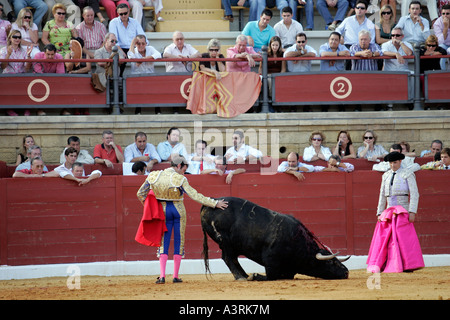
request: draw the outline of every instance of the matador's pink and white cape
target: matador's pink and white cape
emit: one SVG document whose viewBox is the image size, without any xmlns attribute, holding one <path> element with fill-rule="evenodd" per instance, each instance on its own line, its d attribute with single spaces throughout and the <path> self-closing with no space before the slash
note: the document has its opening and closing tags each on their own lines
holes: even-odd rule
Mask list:
<svg viewBox="0 0 450 320">
<path fill-rule="evenodd" d="M 380 216 L 380 221 L 377 222 L 369 251 L 367 262 L 369 272 L 383 272 L 387 273 L 402 272 L 405 270 L 412 270 L 424 267 L 424 262 L 420 245 L 413 223 L 409 223 L 409 213 L 401 206 L 398 205 L 385 209 Z"/>
</svg>

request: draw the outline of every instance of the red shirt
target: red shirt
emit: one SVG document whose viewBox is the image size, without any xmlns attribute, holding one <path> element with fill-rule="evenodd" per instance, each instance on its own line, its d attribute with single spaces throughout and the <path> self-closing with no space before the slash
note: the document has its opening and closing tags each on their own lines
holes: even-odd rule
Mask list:
<svg viewBox="0 0 450 320">
<path fill-rule="evenodd" d="M 113 163 L 119 163 L 119 162 L 116 155 L 115 150 L 113 147 L 110 152 L 106 152 L 108 151 L 104 148 L 104 144 L 97 144 L 94 149 L 93 158 L 107 159 L 111 161 Z M 123 152 L 120 146 L 118 144 L 117 147 L 119 150 L 119 151 L 123 153 Z"/>
<path fill-rule="evenodd" d="M 21 169 L 23 170 L 18 170 L 18 172 L 21 172 L 25 174 L 33 174 L 32 170 L 30 169 Z M 44 173 L 42 174 L 47 173 L 49 172 L 44 170 L 43 172 Z"/>
</svg>

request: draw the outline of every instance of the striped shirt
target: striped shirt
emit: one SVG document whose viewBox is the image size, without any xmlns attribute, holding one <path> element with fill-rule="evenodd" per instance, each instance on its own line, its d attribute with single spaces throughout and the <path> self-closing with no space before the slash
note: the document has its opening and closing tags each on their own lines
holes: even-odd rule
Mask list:
<svg viewBox="0 0 450 320">
<path fill-rule="evenodd" d="M 76 28 L 78 32 L 79 37 L 83 38 L 84 43 L 84 47 L 90 50 L 96 50 L 100 48 L 103 44 L 104 38 L 107 32 L 106 28 L 103 24 L 98 21 L 94 21 L 94 24 L 92 28 L 88 27 L 83 20 Z"/>
<path fill-rule="evenodd" d="M 352 64 L 351 70 L 368 70 L 377 71 L 378 69 L 378 63 L 376 59 L 368 59 L 362 58 L 358 60 L 351 60 L 351 64 Z M 373 52 L 373 53 L 378 52 L 381 57 L 382 53 L 381 49 L 377 44 L 371 43 L 370 44 L 368 49 Z M 363 51 L 359 44 L 355 44 L 350 47 L 350 52 L 351 56 L 355 56 L 355 52 Z"/>
</svg>

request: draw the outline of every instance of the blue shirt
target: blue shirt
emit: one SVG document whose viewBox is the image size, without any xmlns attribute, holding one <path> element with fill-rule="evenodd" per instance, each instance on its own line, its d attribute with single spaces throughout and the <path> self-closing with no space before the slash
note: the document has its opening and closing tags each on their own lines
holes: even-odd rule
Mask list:
<svg viewBox="0 0 450 320">
<path fill-rule="evenodd" d="M 343 35 L 344 39 L 344 44 L 351 45 L 355 44 L 359 42 L 358 37 L 358 33 L 362 30 L 366 30 L 370 32 L 371 38 L 371 43 L 375 43 L 375 26 L 372 21 L 366 18 L 362 24 L 359 23 L 355 16 L 350 16 L 345 19 L 336 29 L 335 31 Z"/>
<path fill-rule="evenodd" d="M 403 41 L 415 43 L 424 43 L 427 38 L 430 34 L 429 21 L 421 16 L 420 16 L 424 27 L 423 32 L 419 22 L 414 23 L 409 15 L 401 17 L 398 23 L 395 27 L 399 27 L 403 30 L 404 36 Z"/>
<path fill-rule="evenodd" d="M 260 20 L 256 21 L 251 21 L 247 23 L 242 32 L 243 35 L 250 36 L 253 38 L 254 42 L 254 48 L 256 48 L 261 49 L 264 45 L 268 46 L 271 38 L 276 35 L 276 33 L 274 29 L 269 25 L 262 31 L 261 32 L 258 25 L 259 21 Z"/>
<path fill-rule="evenodd" d="M 178 154 L 182 156 L 187 160 L 188 158 L 187 152 L 185 146 L 181 143 L 177 143 L 173 148 L 167 140 L 164 142 L 159 143 L 157 147 L 157 151 L 160 157 L 163 161 L 167 160 L 171 154 Z"/>
<path fill-rule="evenodd" d="M 132 159 L 137 157 L 141 157 L 147 154 L 150 158 L 150 160 L 157 159 L 159 163 L 160 161 L 161 163 L 161 159 L 154 145 L 147 143 L 144 151 L 141 153 L 136 144 L 137 143 L 134 143 L 127 146 L 124 151 L 124 158 L 125 158 L 124 162 L 131 162 Z"/>
<path fill-rule="evenodd" d="M 117 45 L 123 49 L 129 49 L 132 41 L 138 34 L 145 35 L 145 33 L 140 23 L 138 23 L 135 19 L 129 18 L 127 27 L 125 27 L 123 23 L 120 19 L 120 17 L 116 17 L 110 21 L 109 28 L 109 32 L 110 32 L 116 35 L 118 41 Z"/>
<path fill-rule="evenodd" d="M 320 62 L 320 71 L 340 71 L 345 70 L 345 60 L 335 60 L 333 65 L 330 65 L 330 61 L 334 60 L 322 60 Z M 332 52 L 334 51 L 330 48 L 329 43 L 324 43 L 326 44 L 321 45 L 319 49 L 319 56 L 321 56 L 322 52 Z M 339 44 L 336 52 L 345 51 L 349 51 L 344 45 L 340 44 Z"/>
</svg>

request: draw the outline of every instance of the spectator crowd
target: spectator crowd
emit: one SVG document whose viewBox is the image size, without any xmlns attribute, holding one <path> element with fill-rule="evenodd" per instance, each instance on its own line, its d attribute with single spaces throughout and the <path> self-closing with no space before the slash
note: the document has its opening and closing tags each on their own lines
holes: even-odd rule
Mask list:
<svg viewBox="0 0 450 320">
<path fill-rule="evenodd" d="M 77 182 L 80 186 L 101 177 L 102 170 L 95 170 L 86 176 L 83 166 L 97 164 L 106 169 L 111 168 L 116 164 L 122 166 L 123 175 L 147 175 L 153 170 L 155 165 L 162 162 L 173 163 L 176 158 L 183 157 L 188 165 L 186 174 L 217 174 L 225 177 L 226 183 L 231 184 L 234 175 L 246 173 L 244 163 L 256 164 L 261 161 L 265 155 L 254 146 L 246 144 L 246 136 L 242 130 L 236 130 L 232 136 L 232 144 L 223 154 L 213 155 L 207 152 L 207 142 L 203 140 L 196 140 L 193 152 L 188 154 L 186 146 L 180 141 L 181 130 L 173 126 L 167 131 L 166 140 L 154 145 L 148 142 L 146 133 L 141 131 L 135 133 L 134 142 L 123 148 L 114 141 L 114 133 L 110 130 L 103 131 L 100 143 L 95 145 L 93 155 L 81 147 L 81 139 L 76 136 L 70 136 L 67 141 L 67 146 L 63 149 L 59 159 L 61 165 L 50 171 L 45 165 L 41 148 L 36 145 L 32 135 L 23 136 L 22 145 L 17 158 L 14 178 L 41 177 L 59 177 Z M 389 170 L 389 162 L 384 159 L 389 153 L 397 152 L 403 155 L 402 167 L 413 172 L 420 170 L 450 170 L 450 148 L 444 148 L 443 142 L 437 139 L 432 141 L 429 150 L 423 150 L 418 156 L 407 141 L 403 141 L 391 145 L 387 150 L 377 142 L 378 135 L 372 130 L 365 130 L 362 134 L 363 145 L 355 148 L 349 131 L 341 130 L 336 137 L 336 143 L 333 142 L 331 147 L 326 147 L 326 136 L 320 131 L 312 132 L 309 138 L 310 146 L 304 148 L 303 153 L 293 151 L 288 154 L 285 161 L 279 161 L 277 172 L 292 175 L 301 182 L 305 179 L 304 172 L 323 172 L 327 171 L 350 172 L 355 170 L 355 165 L 347 161 L 351 159 L 365 159 L 371 163 L 374 171 L 385 172 Z M 431 160 L 421 166 L 414 161 L 417 156 Z M 227 164 L 236 164 L 234 171 L 227 169 Z M 326 161 L 327 166 L 322 166 L 318 160 Z"/>
</svg>

